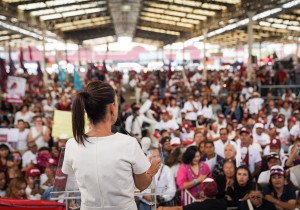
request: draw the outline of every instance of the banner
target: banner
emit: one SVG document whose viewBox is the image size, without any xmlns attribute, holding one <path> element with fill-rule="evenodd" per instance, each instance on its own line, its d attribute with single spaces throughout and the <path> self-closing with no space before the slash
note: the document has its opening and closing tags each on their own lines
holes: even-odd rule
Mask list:
<svg viewBox="0 0 300 210">
<path fill-rule="evenodd" d="M 54 140 L 62 134 L 66 134 L 70 137 L 73 137 L 72 126 L 72 113 L 68 111 L 64 111 L 56 110 L 54 112 L 53 126 L 52 131 L 52 135 L 54 139 Z M 88 120 L 86 115 L 85 120 L 85 130 L 87 133 L 88 129 Z"/>
<path fill-rule="evenodd" d="M 23 97 L 25 96 L 26 80 L 26 79 L 20 77 L 10 76 L 9 75 L 7 82 L 7 91 L 6 100 L 9 102 L 13 103 L 22 104 L 23 102 Z"/>
</svg>

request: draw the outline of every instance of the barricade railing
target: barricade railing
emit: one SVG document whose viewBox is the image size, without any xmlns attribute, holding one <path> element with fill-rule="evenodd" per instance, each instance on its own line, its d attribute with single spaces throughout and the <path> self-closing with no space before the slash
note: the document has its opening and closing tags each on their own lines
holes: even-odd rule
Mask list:
<svg viewBox="0 0 300 210">
<path fill-rule="evenodd" d="M 196 201 L 196 199 L 189 191 L 185 189 L 186 190 L 182 191 L 182 197 L 184 202 L 183 204 L 184 206 L 192 203 Z"/>
</svg>

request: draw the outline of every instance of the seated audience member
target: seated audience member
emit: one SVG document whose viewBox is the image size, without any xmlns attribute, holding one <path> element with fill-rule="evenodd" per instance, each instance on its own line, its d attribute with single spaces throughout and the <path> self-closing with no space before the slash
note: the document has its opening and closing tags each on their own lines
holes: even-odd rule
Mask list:
<svg viewBox="0 0 300 210">
<path fill-rule="evenodd" d="M 219 174 L 222 173 L 222 169 L 224 158 L 223 158 L 215 153 L 215 150 L 214 143 L 210 141 L 205 141 L 205 147 L 204 152 L 205 152 L 204 156 L 201 157 L 200 161 L 204 161 L 209 166 L 212 173 L 212 176 L 215 177 Z"/>
<path fill-rule="evenodd" d="M 176 186 L 175 181 L 173 177 L 173 175 L 170 169 L 167 165 L 162 164 L 158 172 L 155 176 L 155 182 L 156 192 L 162 195 L 158 195 L 157 198 L 158 205 L 165 206 L 169 206 L 171 205 L 171 201 L 174 197 L 176 192 Z M 140 202 L 139 209 L 142 210 L 151 210 L 151 206 L 154 205 L 154 201 L 153 196 L 149 195 L 145 195 L 140 197 Z M 149 156 L 148 156 L 150 161 L 156 159 L 160 159 L 159 149 L 154 148 L 150 149 L 150 150 Z"/>
<path fill-rule="evenodd" d="M 43 193 L 43 190 L 41 189 L 40 182 L 40 177 L 41 173 L 39 169 L 35 167 L 33 167 L 29 169 L 28 170 L 26 173 L 26 180 L 27 186 L 25 191 L 26 195 L 29 200 L 40 200 Z"/>
<path fill-rule="evenodd" d="M 274 204 L 277 209 L 292 210 L 294 210 L 296 202 L 296 196 L 295 191 L 294 191 L 287 185 L 285 185 L 285 173 L 284 169 L 280 166 L 274 166 L 271 168 L 270 177 L 270 184 L 266 186 L 263 190 L 265 197 L 266 200 Z"/>
<path fill-rule="evenodd" d="M 29 142 L 27 143 L 28 151 L 25 152 L 22 157 L 22 171 L 27 171 L 28 169 L 29 168 L 33 166 L 33 162 L 34 163 L 36 164 L 37 160 L 36 159 L 38 150 L 37 146 L 35 142 Z"/>
<path fill-rule="evenodd" d="M 174 176 L 175 179 L 177 176 L 178 171 L 179 167 L 182 162 L 182 154 L 184 153 L 185 149 L 184 147 L 177 147 L 176 149 L 172 151 L 169 157 L 167 164 L 170 168 Z"/>
<path fill-rule="evenodd" d="M 256 185 L 253 185 L 249 192 L 249 199 L 245 201 L 242 201 L 238 208 L 238 210 L 276 210 L 275 206 L 271 203 L 264 199 L 261 187 L 259 185 L 255 184 Z"/>
<path fill-rule="evenodd" d="M 13 178 L 8 185 L 6 192 L 6 194 L 5 198 L 20 199 L 27 199 L 27 197 L 25 191 L 27 185 L 25 180 L 22 178 Z"/>
<path fill-rule="evenodd" d="M 291 152 L 288 159 L 287 160 L 285 164 L 286 167 L 292 167 L 300 164 L 300 142 L 298 139 L 294 144 L 292 148 L 291 147 Z"/>
<path fill-rule="evenodd" d="M 163 163 L 166 164 L 168 160 L 170 154 L 172 150 L 172 147 L 170 143 L 171 139 L 168 135 L 167 137 L 163 137 L 160 142 L 161 146 L 162 146 L 163 158 Z"/>
<path fill-rule="evenodd" d="M 179 189 L 183 191 L 187 189 L 194 197 L 198 198 L 203 188 L 203 182 L 205 178 L 210 177 L 211 177 L 211 173 L 208 165 L 204 162 L 200 162 L 200 154 L 197 147 L 195 146 L 191 146 L 187 148 L 187 149 L 183 154 L 182 160 L 183 164 L 180 165 L 177 176 L 176 181 L 179 188 Z"/>
<path fill-rule="evenodd" d="M 237 207 L 239 206 L 241 201 L 244 201 L 248 199 L 248 193 L 253 183 L 252 182 L 252 178 L 251 173 L 247 166 L 241 166 L 236 169 L 235 179 L 233 185 L 228 188 L 226 194 L 227 201 L 227 205 L 230 207 Z"/>
<path fill-rule="evenodd" d="M 226 159 L 224 162 L 223 167 L 223 173 L 217 176 L 215 179 L 216 182 L 218 187 L 218 191 L 217 198 L 220 199 L 224 199 L 227 191 L 229 187 L 230 187 L 233 185 L 235 177 L 235 172 L 236 168 L 234 160 L 230 159 Z"/>
<path fill-rule="evenodd" d="M 228 139 L 228 132 L 226 128 L 221 128 L 219 132 L 220 134 L 220 139 L 216 141 L 214 141 L 215 149 L 216 153 L 222 157 L 224 158 L 224 149 L 226 145 L 231 144 L 236 148 L 237 146 L 236 142 L 232 141 Z"/>
<path fill-rule="evenodd" d="M 22 161 L 21 154 L 18 152 L 13 152 L 8 156 L 7 163 L 7 176 L 8 180 L 10 180 L 14 178 L 20 177 L 22 176 L 21 169 L 21 165 Z"/>
<path fill-rule="evenodd" d="M 266 157 L 268 169 L 269 170 L 261 172 L 258 178 L 258 179 L 257 183 L 261 185 L 263 187 L 269 184 L 270 176 L 270 171 L 273 166 L 281 166 L 281 162 L 280 159 L 279 154 L 275 153 L 271 153 Z M 289 179 L 291 180 L 294 185 L 297 185 L 297 180 L 294 173 L 292 172 L 290 172 L 289 175 L 290 175 Z"/>
<path fill-rule="evenodd" d="M 5 144 L 0 144 L 0 170 L 6 170 L 7 168 L 7 159 L 10 153 L 10 151 L 9 147 Z"/>
<path fill-rule="evenodd" d="M 158 210 L 225 210 L 227 209 L 225 200 L 221 199 L 216 199 L 216 196 L 218 192 L 217 186 L 216 182 L 212 179 L 210 178 L 206 178 L 203 182 L 203 194 L 201 198 L 195 202 L 185 206 L 167 207 L 159 207 Z"/>
<path fill-rule="evenodd" d="M 7 183 L 5 171 L 1 170 L 0 171 L 0 198 L 1 198 L 5 197 L 6 193 Z"/>
</svg>

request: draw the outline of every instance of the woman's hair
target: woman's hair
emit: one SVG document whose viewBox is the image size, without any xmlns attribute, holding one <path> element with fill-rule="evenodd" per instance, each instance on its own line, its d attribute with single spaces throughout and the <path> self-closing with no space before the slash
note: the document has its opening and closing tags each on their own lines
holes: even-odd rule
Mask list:
<svg viewBox="0 0 300 210">
<path fill-rule="evenodd" d="M 84 132 L 85 126 L 85 111 L 90 122 L 90 123 L 95 124 L 102 121 L 105 117 L 107 112 L 107 105 L 115 101 L 115 92 L 111 85 L 105 82 L 99 81 L 91 81 L 87 86 L 84 91 L 79 92 L 75 97 L 72 106 L 72 124 L 73 134 L 76 141 L 80 143 L 84 144 L 84 142 L 87 137 Z"/>
<path fill-rule="evenodd" d="M 247 171 L 248 175 L 248 177 L 247 186 L 250 187 L 252 183 L 252 177 L 251 173 L 249 169 L 246 165 L 242 165 L 240 166 L 236 169 L 235 180 L 235 184 L 238 185 L 237 178 L 237 174 L 239 170 L 243 170 L 242 169 Z"/>
<path fill-rule="evenodd" d="M 178 147 L 172 152 L 171 153 L 167 161 L 167 164 L 170 168 L 171 167 L 177 163 L 179 163 L 180 156 L 182 155 L 181 148 L 182 147 Z"/>
<path fill-rule="evenodd" d="M 236 161 L 232 159 L 225 159 L 223 163 L 223 168 L 225 164 L 229 163 L 233 165 L 236 172 Z"/>
<path fill-rule="evenodd" d="M 185 164 L 190 164 L 194 158 L 197 152 L 199 152 L 197 146 L 190 146 L 190 148 L 189 146 L 183 154 L 182 158 L 182 162 Z"/>
<path fill-rule="evenodd" d="M 20 189 L 19 189 L 22 184 L 26 184 L 26 181 L 22 178 L 15 178 L 11 180 L 7 188 L 6 193 L 6 197 L 9 198 L 18 198 L 16 194 Z M 24 191 L 24 197 L 22 198 L 26 198 L 26 195 Z"/>
<path fill-rule="evenodd" d="M 258 191 L 262 192 L 262 188 L 261 185 L 257 184 L 259 183 L 255 183 L 251 185 L 249 189 L 249 192 L 254 191 Z"/>
</svg>

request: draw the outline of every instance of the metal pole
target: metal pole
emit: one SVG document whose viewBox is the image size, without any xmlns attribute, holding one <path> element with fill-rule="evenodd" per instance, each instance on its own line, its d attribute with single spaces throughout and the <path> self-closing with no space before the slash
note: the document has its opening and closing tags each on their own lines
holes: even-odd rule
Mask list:
<svg viewBox="0 0 300 210">
<path fill-rule="evenodd" d="M 202 35 L 204 35 L 203 46 L 203 62 L 202 60 L 203 64 L 203 75 L 205 81 L 207 78 L 207 73 L 206 58 L 206 48 L 207 30 L 204 30 L 204 34 Z"/>
<path fill-rule="evenodd" d="M 46 62 L 47 58 L 46 60 L 46 55 L 45 40 L 45 29 L 43 29 L 43 38 L 42 42 L 43 46 L 43 72 L 44 70 L 43 79 L 45 84 L 47 87 L 48 81 L 48 74 L 46 70 L 47 65 Z"/>
<path fill-rule="evenodd" d="M 67 42 L 65 39 L 65 59 L 67 63 L 69 63 L 68 58 L 68 53 L 67 46 Z"/>
<path fill-rule="evenodd" d="M 248 57 L 247 74 L 247 79 L 250 80 L 251 80 L 254 74 L 253 71 L 252 57 L 253 41 L 253 20 L 254 12 L 248 12 L 249 23 L 248 24 Z"/>
</svg>

